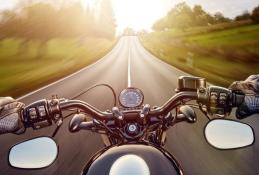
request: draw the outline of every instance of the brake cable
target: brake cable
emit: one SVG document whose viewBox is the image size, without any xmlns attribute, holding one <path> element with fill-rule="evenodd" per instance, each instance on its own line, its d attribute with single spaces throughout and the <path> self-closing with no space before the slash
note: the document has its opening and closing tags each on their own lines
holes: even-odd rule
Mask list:
<svg viewBox="0 0 259 175">
<path fill-rule="evenodd" d="M 108 88 L 112 91 L 114 99 L 114 105 L 115 107 L 117 103 L 116 94 L 115 90 L 109 85 L 107 84 L 98 84 L 96 85 L 95 85 L 84 90 L 79 93 L 71 98 L 72 99 L 78 98 L 80 96 L 93 89 L 100 86 L 103 86 Z"/>
</svg>

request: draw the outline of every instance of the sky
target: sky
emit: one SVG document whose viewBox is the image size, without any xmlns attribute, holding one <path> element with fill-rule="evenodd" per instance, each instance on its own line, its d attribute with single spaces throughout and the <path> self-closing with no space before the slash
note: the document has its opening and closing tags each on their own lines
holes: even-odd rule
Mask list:
<svg viewBox="0 0 259 175">
<path fill-rule="evenodd" d="M 11 0 L 0 0 L 0 10 L 7 8 L 9 8 L 13 7 L 15 1 Z"/>
<path fill-rule="evenodd" d="M 155 21 L 162 17 L 166 15 L 169 10 L 177 3 L 183 2 L 183 0 L 113 0 L 115 14 L 118 26 L 119 31 L 123 30 L 127 26 L 134 28 L 136 30 L 146 29 L 150 29 Z M 202 5 L 203 8 L 210 13 L 221 12 L 227 17 L 233 18 L 246 10 L 251 11 L 254 7 L 259 5 L 259 0 L 185 0 L 185 2 L 191 6 L 198 4 Z"/>
<path fill-rule="evenodd" d="M 117 30 L 120 32 L 126 27 L 130 27 L 136 30 L 147 29 L 145 30 L 150 30 L 154 22 L 160 18 L 166 15 L 169 10 L 176 4 L 184 1 L 191 6 L 198 4 L 202 5 L 203 8 L 210 13 L 221 12 L 227 17 L 233 18 L 246 10 L 251 11 L 254 7 L 259 5 L 259 0 L 112 0 L 116 21 L 118 28 Z M 20 0 L 0 0 L 0 9 L 11 8 L 16 4 L 14 3 Z M 94 1 L 98 0 L 81 0 L 83 4 L 94 4 Z"/>
</svg>

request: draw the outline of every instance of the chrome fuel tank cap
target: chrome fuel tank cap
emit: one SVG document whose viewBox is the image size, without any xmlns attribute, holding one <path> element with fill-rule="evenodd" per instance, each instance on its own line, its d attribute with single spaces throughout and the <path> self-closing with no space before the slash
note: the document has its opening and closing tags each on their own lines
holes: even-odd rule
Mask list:
<svg viewBox="0 0 259 175">
<path fill-rule="evenodd" d="M 148 166 L 144 159 L 136 155 L 132 154 L 128 154 L 120 157 L 114 162 L 110 170 L 109 175 L 150 175 L 150 171 Z"/>
</svg>

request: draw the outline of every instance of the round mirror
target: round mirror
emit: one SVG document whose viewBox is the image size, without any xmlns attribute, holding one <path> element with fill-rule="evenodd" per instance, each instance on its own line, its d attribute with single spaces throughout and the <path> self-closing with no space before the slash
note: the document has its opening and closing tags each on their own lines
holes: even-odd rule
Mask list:
<svg viewBox="0 0 259 175">
<path fill-rule="evenodd" d="M 9 162 L 11 166 L 18 168 L 28 169 L 39 168 L 43 168 L 48 166 L 52 164 L 56 158 L 58 153 L 58 148 L 55 142 L 51 138 L 47 137 L 40 137 L 38 138 L 37 138 L 20 143 L 12 147 L 9 153 Z"/>
<path fill-rule="evenodd" d="M 209 144 L 219 149 L 230 149 L 239 148 L 251 145 L 254 143 L 254 134 L 253 130 L 249 125 L 242 123 L 230 120 L 228 120 L 216 119 L 209 122 L 205 128 L 205 136 Z"/>
</svg>

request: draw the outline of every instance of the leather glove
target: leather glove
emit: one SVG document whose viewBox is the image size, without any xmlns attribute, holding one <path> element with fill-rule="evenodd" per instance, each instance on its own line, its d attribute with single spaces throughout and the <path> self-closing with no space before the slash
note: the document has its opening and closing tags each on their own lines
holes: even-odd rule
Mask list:
<svg viewBox="0 0 259 175">
<path fill-rule="evenodd" d="M 259 114 L 259 74 L 257 75 L 253 75 L 249 76 L 246 80 L 242 81 L 237 81 L 231 84 L 229 88 L 230 89 L 235 92 L 240 92 L 244 94 L 245 96 L 243 103 L 237 108 L 236 115 L 237 118 L 240 119 L 247 117 L 253 114 Z"/>
<path fill-rule="evenodd" d="M 21 134 L 22 133 L 26 130 L 22 121 L 22 110 L 25 105 L 22 103 L 17 101 L 10 97 L 0 97 L 0 134 L 9 133 Z"/>
</svg>

